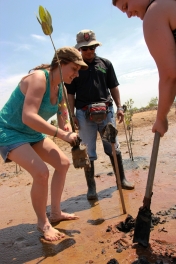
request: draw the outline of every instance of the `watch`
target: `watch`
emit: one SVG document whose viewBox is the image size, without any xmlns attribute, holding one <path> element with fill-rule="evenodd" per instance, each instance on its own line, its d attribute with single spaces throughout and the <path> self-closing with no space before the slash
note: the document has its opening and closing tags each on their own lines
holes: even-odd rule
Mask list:
<svg viewBox="0 0 176 264">
<path fill-rule="evenodd" d="M 117 107 L 117 111 L 122 110 L 120 111 L 124 111 L 125 110 L 121 107 Z"/>
</svg>

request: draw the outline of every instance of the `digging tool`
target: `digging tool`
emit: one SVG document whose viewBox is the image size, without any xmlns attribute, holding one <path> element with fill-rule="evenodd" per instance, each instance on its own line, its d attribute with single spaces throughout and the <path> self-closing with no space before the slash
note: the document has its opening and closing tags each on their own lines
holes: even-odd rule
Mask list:
<svg viewBox="0 0 176 264">
<path fill-rule="evenodd" d="M 118 132 L 116 128 L 110 123 L 108 123 L 105 127 L 103 131 L 102 140 L 104 140 L 110 142 L 112 147 L 114 161 L 115 167 L 115 171 L 114 171 L 116 178 L 117 187 L 119 190 L 121 202 L 122 203 L 123 213 L 126 214 L 126 210 L 124 201 L 122 189 L 121 184 L 120 175 L 117 160 L 115 149 L 115 139 L 117 135 Z"/>
<path fill-rule="evenodd" d="M 159 132 L 155 132 L 152 153 L 151 157 L 149 170 L 146 188 L 145 195 L 143 202 L 143 206 L 139 208 L 139 211 L 136 219 L 135 228 L 134 232 L 133 243 L 137 242 L 145 247 L 149 246 L 148 245 L 150 233 L 151 221 L 151 216 L 152 214 L 150 209 L 151 199 L 153 193 L 152 192 L 154 178 L 156 165 L 158 152 L 160 139 L 160 134 Z"/>
<path fill-rule="evenodd" d="M 39 18 L 37 15 L 37 19 L 43 30 L 44 34 L 49 36 L 53 46 L 56 56 L 57 59 L 59 72 L 61 80 L 61 85 L 66 103 L 70 120 L 71 128 L 72 126 L 72 131 L 75 132 L 75 127 L 72 116 L 69 103 L 67 97 L 66 91 L 64 85 L 62 73 L 62 71 L 59 58 L 58 59 L 57 51 L 56 49 L 51 35 L 53 31 L 52 22 L 52 18 L 50 14 L 47 9 L 46 9 L 41 6 L 39 6 Z M 78 137 L 76 144 L 72 149 L 71 151 L 72 151 L 73 164 L 75 168 L 83 168 L 81 167 L 89 168 L 90 166 L 90 161 L 88 156 L 87 151 L 86 145 L 80 145 L 81 139 Z"/>
<path fill-rule="evenodd" d="M 72 152 L 72 156 L 73 164 L 75 168 L 83 168 L 84 166 L 85 170 L 89 170 L 90 166 L 90 161 L 87 153 L 87 149 L 86 145 L 80 144 L 78 145 L 73 147 L 71 151 Z"/>
</svg>

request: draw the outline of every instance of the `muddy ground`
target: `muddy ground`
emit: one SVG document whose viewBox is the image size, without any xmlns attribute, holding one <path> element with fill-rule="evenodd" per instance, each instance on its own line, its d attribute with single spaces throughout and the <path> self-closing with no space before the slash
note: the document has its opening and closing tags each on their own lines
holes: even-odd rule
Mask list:
<svg viewBox="0 0 176 264">
<path fill-rule="evenodd" d="M 33 210 L 30 199 L 30 192 L 32 180 L 29 174 L 14 163 L 4 164 L 1 159 L 0 169 L 0 263 L 6 264 L 13 263 L 37 263 L 86 264 L 91 263 L 100 264 L 159 263 L 176 263 L 176 121 L 175 109 L 173 108 L 169 114 L 169 132 L 161 139 L 156 170 L 155 175 L 151 208 L 152 212 L 155 216 L 160 217 L 159 223 L 153 226 L 150 236 L 150 244 L 148 248 L 132 243 L 134 229 L 124 233 L 116 228 L 120 222 L 124 222 L 128 215 L 136 218 L 139 208 L 143 203 L 154 134 L 150 130 L 156 114 L 156 110 L 133 114 L 133 136 L 132 147 L 134 160 L 132 161 L 129 156 L 123 124 L 118 126 L 119 136 L 123 158 L 126 177 L 135 183 L 135 190 L 128 191 L 123 189 L 123 193 L 127 214 L 123 214 L 119 193 L 116 186 L 116 182 L 109 159 L 104 153 L 100 139 L 98 137 L 97 144 L 98 159 L 95 163 L 95 171 L 98 196 L 98 200 L 90 203 L 86 198 L 87 187 L 84 176 L 83 169 L 75 169 L 72 164 L 69 169 L 64 190 L 62 197 L 62 210 L 70 213 L 74 212 L 80 216 L 80 220 L 61 222 L 55 226 L 59 230 L 65 233 L 65 238 L 60 241 L 52 243 L 46 242 L 36 228 L 36 217 Z M 57 143 L 72 161 L 70 146 L 58 140 Z M 49 214 L 50 208 L 50 195 L 48 201 L 47 211 Z M 49 167 L 52 175 L 53 168 Z"/>
</svg>

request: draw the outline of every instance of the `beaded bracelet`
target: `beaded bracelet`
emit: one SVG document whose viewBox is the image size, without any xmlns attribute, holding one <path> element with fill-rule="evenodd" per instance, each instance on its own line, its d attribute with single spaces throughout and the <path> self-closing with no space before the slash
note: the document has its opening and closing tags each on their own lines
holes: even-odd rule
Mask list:
<svg viewBox="0 0 176 264">
<path fill-rule="evenodd" d="M 57 126 L 56 131 L 54 135 L 54 139 L 57 135 L 58 131 L 58 127 Z"/>
</svg>

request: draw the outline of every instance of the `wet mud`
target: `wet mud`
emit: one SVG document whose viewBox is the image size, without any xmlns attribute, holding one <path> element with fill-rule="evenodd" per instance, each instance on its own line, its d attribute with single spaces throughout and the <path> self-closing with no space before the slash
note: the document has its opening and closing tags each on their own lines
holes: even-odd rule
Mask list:
<svg viewBox="0 0 176 264">
<path fill-rule="evenodd" d="M 65 234 L 65 238 L 53 243 L 45 241 L 36 228 L 36 217 L 30 201 L 30 192 L 32 180 L 29 174 L 14 163 L 4 164 L 1 159 L 0 170 L 0 206 L 1 210 L 0 223 L 0 264 L 17 263 L 32 263 L 87 264 L 91 263 L 100 264 L 134 264 L 147 263 L 165 264 L 176 263 L 176 134 L 175 113 L 174 109 L 170 112 L 169 121 L 169 131 L 161 140 L 159 150 L 151 203 L 151 210 L 153 214 L 149 245 L 147 248 L 133 242 L 134 224 L 139 208 L 143 203 L 154 134 L 151 133 L 151 125 L 156 114 L 156 111 L 147 112 L 135 114 L 133 119 L 134 127 L 132 146 L 134 160 L 130 160 L 123 125 L 117 127 L 125 171 L 127 179 L 135 183 L 135 190 L 123 190 L 123 193 L 127 214 L 123 213 L 119 192 L 117 189 L 115 177 L 109 159 L 104 153 L 100 139 L 97 140 L 98 159 L 95 163 L 95 171 L 98 199 L 94 201 L 88 201 L 86 196 L 87 190 L 83 169 L 75 169 L 72 163 L 69 169 L 62 198 L 61 209 L 70 213 L 74 212 L 81 217 L 77 220 L 63 221 L 54 225 L 57 229 Z M 70 146 L 58 141 L 56 142 L 72 161 Z M 48 215 L 50 211 L 50 192 L 46 210 Z M 53 168 L 49 167 L 52 175 Z"/>
</svg>

